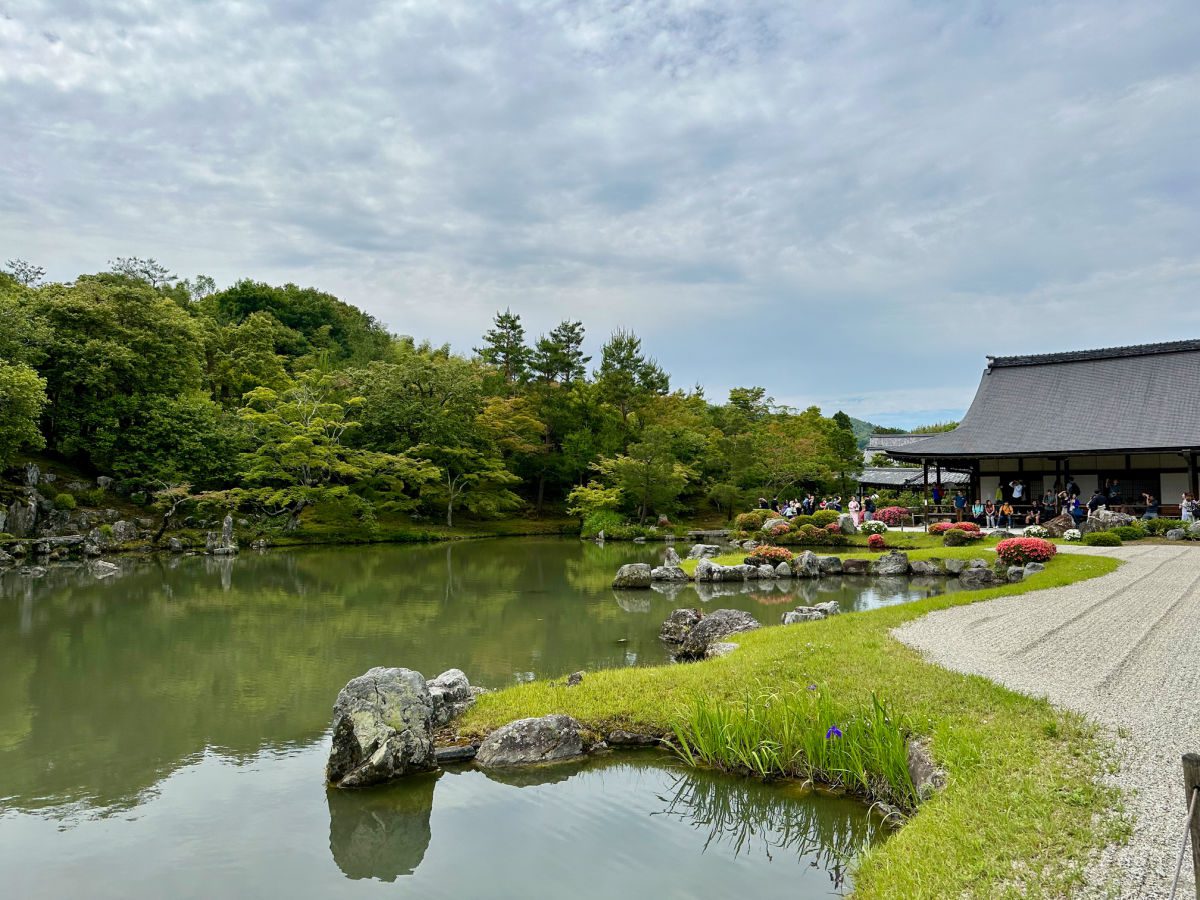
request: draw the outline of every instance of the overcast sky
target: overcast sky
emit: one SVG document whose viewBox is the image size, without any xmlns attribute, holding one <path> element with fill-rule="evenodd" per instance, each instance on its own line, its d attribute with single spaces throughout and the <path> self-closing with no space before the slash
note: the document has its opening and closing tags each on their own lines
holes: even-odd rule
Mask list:
<svg viewBox="0 0 1200 900">
<path fill-rule="evenodd" d="M 241 277 L 318 286 L 370 311 L 394 330 L 469 350 L 498 308 L 512 306 L 534 335 L 567 316 L 585 321 L 592 353 L 615 326 L 633 328 L 681 387 L 699 383 L 717 400 L 733 385 L 761 384 L 779 400 L 906 426 L 960 415 L 972 397 L 986 356 L 1200 337 L 1200 5 L 1195 0 L 1050 2 L 686 2 L 241 2 L 0 0 L 0 258 L 26 257 L 66 280 L 125 254 L 156 258 L 184 276 L 207 272 L 223 286 Z"/>
</svg>

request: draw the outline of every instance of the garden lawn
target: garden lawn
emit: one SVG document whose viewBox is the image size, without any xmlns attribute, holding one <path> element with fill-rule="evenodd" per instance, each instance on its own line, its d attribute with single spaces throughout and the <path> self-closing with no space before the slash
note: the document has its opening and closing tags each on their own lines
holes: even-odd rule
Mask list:
<svg viewBox="0 0 1200 900">
<path fill-rule="evenodd" d="M 1112 572 L 1120 562 L 1108 557 L 1062 554 L 1027 581 L 975 592 L 962 592 L 816 622 L 766 628 L 734 637 L 741 647 L 730 656 L 693 664 L 608 670 L 589 674 L 581 685 L 567 690 L 562 682 L 540 681 L 484 695 L 459 723 L 459 732 L 476 737 L 517 718 L 566 712 L 601 732 L 616 727 L 667 734 L 699 697 L 741 703 L 764 692 L 794 690 L 813 684 L 842 704 L 870 704 L 873 691 L 920 735 L 929 737 L 934 758 L 947 772 L 947 787 L 925 803 L 906 826 L 861 856 L 856 873 L 857 898 L 1064 896 L 1079 886 L 1089 854 L 1124 832 L 1114 792 L 1097 785 L 1105 765 L 1102 735 L 1080 717 L 1008 690 L 982 678 L 954 673 L 930 664 L 889 635 L 894 627 L 937 609 L 1066 584 Z M 913 558 L 984 555 L 979 546 L 914 552 Z"/>
<path fill-rule="evenodd" d="M 889 542 L 887 550 L 899 550 L 906 553 L 910 560 L 959 558 L 963 559 L 986 558 L 991 562 L 994 558 L 994 548 L 1000 540 L 988 538 L 969 546 L 952 548 L 943 546 L 941 536 L 913 535 L 918 538 L 929 538 L 929 543 L 915 549 L 897 546 Z M 865 546 L 852 545 L 839 547 L 823 546 L 801 547 L 790 546 L 785 548 L 797 555 L 809 549 L 818 556 L 835 556 L 842 559 L 853 558 L 878 558 L 882 553 L 868 550 Z M 733 565 L 742 564 L 750 551 L 739 551 L 711 558 L 712 562 L 723 565 Z M 694 574 L 698 559 L 681 560 L 680 565 L 690 576 Z"/>
</svg>

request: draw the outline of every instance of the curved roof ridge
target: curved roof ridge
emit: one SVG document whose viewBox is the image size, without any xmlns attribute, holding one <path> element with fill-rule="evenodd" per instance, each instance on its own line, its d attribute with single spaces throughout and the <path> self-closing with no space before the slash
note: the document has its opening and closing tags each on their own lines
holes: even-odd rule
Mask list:
<svg viewBox="0 0 1200 900">
<path fill-rule="evenodd" d="M 1180 341 L 1152 343 L 1086 350 L 1059 352 L 1040 354 L 988 357 L 988 368 L 1038 365 L 1104 359 L 1131 357 L 1200 350 L 1200 338 Z"/>
</svg>

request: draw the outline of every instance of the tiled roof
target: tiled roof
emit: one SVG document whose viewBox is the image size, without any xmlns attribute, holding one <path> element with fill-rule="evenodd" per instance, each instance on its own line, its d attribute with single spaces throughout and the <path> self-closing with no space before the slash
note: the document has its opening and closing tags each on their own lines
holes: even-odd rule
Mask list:
<svg viewBox="0 0 1200 900">
<path fill-rule="evenodd" d="M 865 449 L 866 452 L 891 450 L 896 449 L 928 437 L 928 434 L 872 434 Z"/>
<path fill-rule="evenodd" d="M 912 487 L 920 487 L 923 483 L 923 469 L 918 467 L 865 467 L 857 480 L 862 484 L 877 486 Z M 962 472 L 953 472 L 942 469 L 942 484 L 964 484 L 969 482 L 970 478 L 969 474 Z M 935 482 L 935 469 L 931 466 L 929 472 L 930 484 Z"/>
<path fill-rule="evenodd" d="M 959 426 L 954 431 L 928 436 L 919 441 L 888 450 L 898 458 L 917 459 L 1160 450 L 1200 449 L 1200 344 L 1200 340 L 1070 353 L 993 359 L 983 375 L 973 403 Z"/>
</svg>

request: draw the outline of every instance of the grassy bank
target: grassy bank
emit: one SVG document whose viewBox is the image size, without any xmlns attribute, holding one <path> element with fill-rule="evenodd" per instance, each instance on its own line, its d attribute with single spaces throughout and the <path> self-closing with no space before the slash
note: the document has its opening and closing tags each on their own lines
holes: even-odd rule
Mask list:
<svg viewBox="0 0 1200 900">
<path fill-rule="evenodd" d="M 814 686 L 843 705 L 870 706 L 874 693 L 930 742 L 933 755 L 948 774 L 947 784 L 902 830 L 863 856 L 857 876 L 857 897 L 1064 896 L 1078 883 L 1088 854 L 1110 838 L 1119 821 L 1111 815 L 1115 798 L 1095 782 L 1104 764 L 1098 734 L 1080 718 L 977 677 L 958 675 L 927 663 L 888 634 L 892 628 L 936 609 L 1071 583 L 1111 572 L 1119 562 L 1102 556 L 1060 555 L 1029 581 L 976 592 L 949 595 L 813 623 L 767 628 L 736 637 L 741 648 L 731 656 L 695 664 L 613 670 L 589 674 L 582 685 L 567 690 L 561 683 L 536 682 L 484 696 L 459 725 L 464 734 L 481 734 L 516 718 L 562 712 L 598 729 L 617 727 L 666 733 L 685 719 L 698 698 L 743 705 L 750 696 Z M 981 555 L 981 547 L 917 551 L 913 556 Z"/>
</svg>

